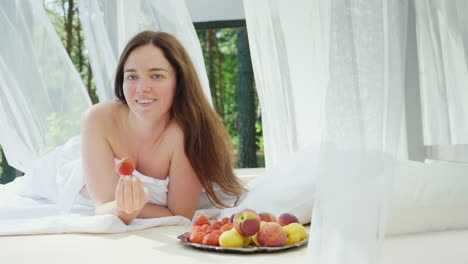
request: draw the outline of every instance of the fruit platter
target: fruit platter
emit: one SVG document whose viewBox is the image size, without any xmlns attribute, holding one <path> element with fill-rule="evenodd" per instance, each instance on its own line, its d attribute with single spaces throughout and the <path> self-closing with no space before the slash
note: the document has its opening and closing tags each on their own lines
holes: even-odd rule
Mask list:
<svg viewBox="0 0 468 264">
<path fill-rule="evenodd" d="M 278 218 L 274 215 L 266 212 L 258 213 L 250 209 L 245 209 L 229 217 L 225 217 L 219 220 L 211 220 L 205 215 L 201 214 L 194 218 L 190 231 L 180 235 L 177 237 L 183 245 L 203 250 L 227 253 L 240 253 L 244 254 L 255 253 L 275 252 L 298 247 L 305 245 L 308 241 L 308 236 L 306 228 L 300 224 L 296 216 L 288 213 L 281 214 Z"/>
</svg>

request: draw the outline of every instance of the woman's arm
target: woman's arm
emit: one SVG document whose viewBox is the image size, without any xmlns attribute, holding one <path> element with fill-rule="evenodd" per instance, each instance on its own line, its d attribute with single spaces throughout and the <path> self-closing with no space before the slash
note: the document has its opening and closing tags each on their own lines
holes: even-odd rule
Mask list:
<svg viewBox="0 0 468 264">
<path fill-rule="evenodd" d="M 174 123 L 167 128 L 166 134 L 167 136 L 165 145 L 171 147 L 171 153 L 169 173 L 169 178 L 168 195 L 167 199 L 168 203 L 166 207 L 148 203 L 144 207 L 138 215 L 138 218 L 151 218 L 180 215 L 192 220 L 192 218 L 198 205 L 202 187 L 185 153 L 183 131 Z"/>
<path fill-rule="evenodd" d="M 81 140 L 82 162 L 84 176 L 88 193 L 95 204 L 95 214 L 109 214 L 119 215 L 115 206 L 115 193 L 118 181 L 117 175 L 115 171 L 114 156 L 110 145 L 105 136 L 109 120 L 106 120 L 106 105 L 102 105 L 98 104 L 90 108 L 85 115 L 82 123 Z"/>
<path fill-rule="evenodd" d="M 192 219 L 199 201 L 202 187 L 188 160 L 183 149 L 178 149 L 173 155 L 171 163 L 169 176 L 170 178 L 168 192 L 168 206 L 166 207 L 150 203 L 146 203 L 142 210 L 138 215 L 138 218 L 153 218 L 179 215 L 187 218 Z"/>
<path fill-rule="evenodd" d="M 183 132 L 178 126 L 172 125 L 167 132 L 170 138 L 168 139 L 169 145 L 173 147 L 171 158 L 171 164 L 169 170 L 169 176 L 170 178 L 168 190 L 168 207 L 147 203 L 138 215 L 138 218 L 153 218 L 178 215 L 183 216 L 189 219 L 192 219 L 198 204 L 202 188 L 200 183 L 185 153 L 184 144 Z"/>
<path fill-rule="evenodd" d="M 175 215 L 180 215 L 192 219 L 197 207 L 202 189 L 202 185 L 198 179 L 185 152 L 184 143 L 184 134 L 182 130 L 179 126 L 175 125 L 172 130 L 171 133 L 174 138 L 174 150 L 172 156 L 170 168 L 170 178 L 168 192 L 168 209 Z"/>
</svg>

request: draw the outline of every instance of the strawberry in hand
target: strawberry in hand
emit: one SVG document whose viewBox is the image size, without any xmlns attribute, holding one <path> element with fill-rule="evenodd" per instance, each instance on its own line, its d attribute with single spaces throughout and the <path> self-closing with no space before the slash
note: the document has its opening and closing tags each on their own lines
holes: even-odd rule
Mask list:
<svg viewBox="0 0 468 264">
<path fill-rule="evenodd" d="M 132 175 L 133 171 L 135 170 L 133 161 L 128 157 L 124 157 L 117 165 L 116 168 L 117 172 L 121 175 Z"/>
</svg>

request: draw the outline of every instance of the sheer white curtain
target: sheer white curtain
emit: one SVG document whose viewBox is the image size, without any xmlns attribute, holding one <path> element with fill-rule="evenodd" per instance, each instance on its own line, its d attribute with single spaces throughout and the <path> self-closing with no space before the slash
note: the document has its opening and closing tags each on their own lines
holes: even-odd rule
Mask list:
<svg viewBox="0 0 468 264">
<path fill-rule="evenodd" d="M 271 167 L 292 153 L 311 143 L 319 143 L 321 138 L 320 125 L 322 113 L 324 93 L 324 89 L 317 89 L 317 83 L 323 82 L 323 78 L 316 80 L 310 79 L 311 69 L 321 70 L 322 65 L 318 65 L 314 60 L 312 35 L 308 34 L 311 26 L 309 15 L 313 8 L 310 1 L 295 1 L 294 5 L 286 1 L 244 1 L 246 20 L 248 30 L 252 61 L 258 94 L 262 110 L 262 119 L 266 167 Z M 309 122 L 301 122 L 306 119 Z"/>
<path fill-rule="evenodd" d="M 0 143 L 4 150 L 9 163 L 14 167 L 23 171 L 27 171 L 33 161 L 79 133 L 81 115 L 91 104 L 85 88 L 78 73 L 72 64 L 43 7 L 42 1 L 30 0 L 23 1 L 0 1 L 0 31 L 2 35 L 0 43 L 0 122 L 3 126 L 0 130 Z"/>
<path fill-rule="evenodd" d="M 425 1 L 415 0 L 418 51 L 423 114 L 424 141 L 425 145 L 454 144 L 468 144 L 468 34 L 468 2 L 463 0 L 446 1 L 442 0 L 429 0 Z"/>
<path fill-rule="evenodd" d="M 407 1 L 368 1 L 334 0 L 326 4 L 319 0 L 315 3 L 325 9 L 315 11 L 328 15 L 316 19 L 329 24 L 329 31 L 322 35 L 315 35 L 315 40 L 320 42 L 323 37 L 329 39 L 328 63 L 329 79 L 327 90 L 325 128 L 320 160 L 320 164 L 311 229 L 310 254 L 315 263 L 377 263 L 387 221 L 388 203 L 399 140 L 401 108 L 403 97 L 406 49 L 407 9 Z"/>
<path fill-rule="evenodd" d="M 380 246 L 384 233 L 387 216 L 387 201 L 390 189 L 398 143 L 405 64 L 407 5 L 405 1 L 384 1 L 323 0 L 305 1 L 260 0 L 244 2 L 255 76 L 264 118 L 264 131 L 270 130 L 265 141 L 266 159 L 274 160 L 307 144 L 321 142 L 318 172 L 303 172 L 318 175 L 309 246 L 312 263 L 377 263 Z M 298 136 L 305 132 L 312 136 L 309 141 Z"/>
<path fill-rule="evenodd" d="M 145 30 L 164 31 L 175 35 L 188 51 L 196 68 L 198 75 L 207 98 L 211 103 L 211 95 L 200 44 L 191 19 L 185 4 L 184 0 L 145 0 L 123 1 L 91 0 L 78 0 L 79 11 L 85 37 L 85 41 L 89 54 L 97 91 L 100 101 L 110 100 L 114 98 L 113 89 L 114 74 L 120 54 L 128 41 L 137 33 Z"/>
</svg>

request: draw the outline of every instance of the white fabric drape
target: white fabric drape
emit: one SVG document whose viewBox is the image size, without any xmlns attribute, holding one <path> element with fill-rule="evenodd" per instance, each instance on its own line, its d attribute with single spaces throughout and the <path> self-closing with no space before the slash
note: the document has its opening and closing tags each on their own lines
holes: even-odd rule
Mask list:
<svg viewBox="0 0 468 264">
<path fill-rule="evenodd" d="M 327 91 L 324 139 L 322 146 L 311 229 L 309 250 L 313 263 L 377 263 L 384 234 L 388 211 L 388 203 L 399 141 L 400 123 L 405 66 L 407 15 L 407 3 L 403 1 L 367 1 L 335 0 L 326 5 L 323 1 L 317 0 L 317 5 L 325 9 L 316 11 L 330 16 L 324 15 L 317 19 L 325 23 L 330 23 L 329 30 L 325 35 L 315 35 L 315 40 L 329 39 L 328 63 L 329 79 Z"/>
<path fill-rule="evenodd" d="M 0 142 L 10 165 L 22 171 L 28 171 L 34 160 L 60 145 L 73 136 L 78 134 L 81 116 L 87 107 L 91 104 L 85 88 L 78 73 L 72 63 L 45 12 L 41 1 L 30 0 L 22 1 L 0 1 L 0 30 L 1 34 L 0 49 L 0 120 L 2 127 L 0 131 Z"/>
<path fill-rule="evenodd" d="M 120 54 L 128 41 L 135 35 L 144 30 L 163 31 L 173 34 L 184 46 L 191 57 L 196 69 L 207 99 L 211 102 L 211 95 L 200 44 L 191 19 L 185 4 L 184 0 L 174 0 L 170 1 L 162 0 L 109 1 L 103 0 L 77 0 L 87 48 L 89 53 L 98 95 L 100 102 L 115 98 L 113 90 L 114 75 Z"/>
<path fill-rule="evenodd" d="M 312 83 L 310 76 L 310 68 L 319 66 L 314 60 L 311 47 L 312 43 L 312 35 L 303 33 L 310 31 L 310 13 L 313 5 L 308 1 L 298 1 L 293 5 L 285 1 L 244 1 L 246 20 L 249 36 L 251 56 L 259 99 L 262 110 L 262 119 L 266 167 L 270 168 L 292 153 L 311 143 L 320 143 L 320 126 L 324 95 L 323 90 L 313 89 L 322 78 Z M 311 122 L 301 122 L 307 119 Z"/>
<path fill-rule="evenodd" d="M 303 172 L 317 175 L 314 211 L 312 218 L 309 247 L 312 263 L 376 263 L 387 217 L 387 201 L 390 189 L 398 143 L 405 63 L 407 4 L 403 1 L 369 1 L 335 0 L 295 1 L 293 6 L 290 1 L 259 1 L 244 1 L 255 76 L 264 118 L 266 160 L 272 162 L 308 143 L 322 142 L 319 156 L 318 171 Z M 308 131 L 304 127 L 314 130 L 310 141 L 300 140 L 300 132 Z M 321 121 L 321 111 L 325 109 L 325 115 Z M 323 136 L 317 135 L 323 129 Z"/>
<path fill-rule="evenodd" d="M 468 2 L 463 0 L 446 1 L 442 0 L 415 0 L 418 50 L 422 104 L 423 111 L 424 141 L 425 145 L 456 144 L 468 144 L 468 34 Z"/>
</svg>

